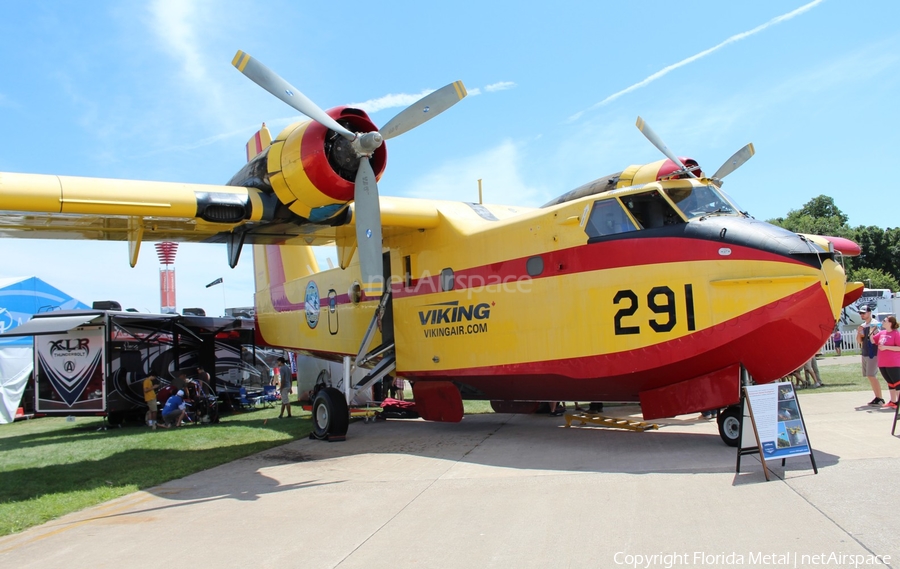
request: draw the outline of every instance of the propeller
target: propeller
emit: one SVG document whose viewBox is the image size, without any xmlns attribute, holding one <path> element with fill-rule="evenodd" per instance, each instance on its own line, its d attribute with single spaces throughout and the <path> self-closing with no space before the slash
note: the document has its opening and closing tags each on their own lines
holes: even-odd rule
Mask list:
<svg viewBox="0 0 900 569">
<path fill-rule="evenodd" d="M 382 234 L 380 208 L 376 177 L 369 159 L 385 140 L 402 134 L 420 125 L 448 109 L 468 94 L 461 81 L 454 82 L 422 98 L 396 115 L 378 131 L 363 133 L 355 133 L 342 126 L 298 90 L 270 69 L 242 51 L 238 51 L 232 62 L 233 66 L 255 83 L 296 110 L 349 140 L 359 160 L 354 189 L 354 210 L 358 251 L 362 280 L 361 286 L 367 295 L 380 296 L 384 290 L 382 251 Z"/>
<path fill-rule="evenodd" d="M 296 110 L 326 127 L 339 133 L 349 140 L 356 140 L 356 134 L 344 128 L 298 90 L 270 69 L 247 54 L 239 50 L 232 62 L 233 66 L 255 83 Z"/>
<path fill-rule="evenodd" d="M 461 81 L 457 81 L 429 94 L 411 105 L 402 111 L 385 124 L 380 130 L 385 139 L 389 139 L 404 133 L 445 111 L 467 95 L 464 85 Z"/>
<path fill-rule="evenodd" d="M 678 166 L 682 172 L 685 172 L 692 177 L 697 178 L 690 168 L 686 167 L 680 160 L 665 144 L 640 116 L 637 119 L 636 126 L 652 144 L 656 147 L 668 158 Z M 741 166 L 755 154 L 755 150 L 753 144 L 749 143 L 735 153 L 727 160 L 720 167 L 710 179 L 717 181 L 720 186 L 723 178 Z"/>
<path fill-rule="evenodd" d="M 683 171 L 687 173 L 692 177 L 696 178 L 697 176 L 685 166 L 677 156 L 673 153 L 650 127 L 645 122 L 640 116 L 638 116 L 636 126 L 648 140 Z"/>
<path fill-rule="evenodd" d="M 742 165 L 755 154 L 755 150 L 753 144 L 749 143 L 739 150 L 723 163 L 717 171 L 713 174 L 712 178 L 719 181 Z"/>
</svg>

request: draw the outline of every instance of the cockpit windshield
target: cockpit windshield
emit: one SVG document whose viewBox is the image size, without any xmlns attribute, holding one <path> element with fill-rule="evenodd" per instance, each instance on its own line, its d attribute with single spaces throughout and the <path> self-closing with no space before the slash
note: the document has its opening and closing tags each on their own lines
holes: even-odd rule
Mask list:
<svg viewBox="0 0 900 569">
<path fill-rule="evenodd" d="M 714 214 L 733 214 L 738 213 L 733 205 L 712 185 L 683 188 L 672 188 L 665 190 L 674 203 L 688 219 Z"/>
</svg>

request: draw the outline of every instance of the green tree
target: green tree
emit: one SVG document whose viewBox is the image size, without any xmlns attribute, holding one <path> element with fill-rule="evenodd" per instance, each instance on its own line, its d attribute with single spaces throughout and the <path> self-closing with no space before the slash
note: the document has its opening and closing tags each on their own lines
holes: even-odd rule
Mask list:
<svg viewBox="0 0 900 569">
<path fill-rule="evenodd" d="M 834 218 L 840 221 L 840 225 L 846 225 L 849 218 L 837 207 L 832 198 L 824 195 L 820 195 L 806 203 L 799 211 L 801 215 L 807 215 L 814 218 Z"/>
<path fill-rule="evenodd" d="M 812 199 L 797 210 L 790 210 L 786 216 L 768 220 L 773 224 L 797 233 L 842 237 L 852 240 L 860 246 L 861 252 L 859 256 L 854 258 L 844 258 L 844 263 L 851 280 L 864 282 L 871 281 L 869 288 L 887 288 L 897 290 L 900 279 L 900 228 L 892 229 L 884 229 L 874 226 L 860 226 L 852 228 L 847 225 L 848 216 L 839 209 L 831 197 L 821 195 Z M 875 287 L 876 282 L 882 283 Z"/>
<path fill-rule="evenodd" d="M 773 224 L 797 233 L 836 236 L 853 239 L 853 230 L 847 225 L 848 217 L 835 204 L 831 197 L 820 195 L 806 203 L 801 209 L 789 211 L 786 217 L 768 220 Z"/>
<path fill-rule="evenodd" d="M 861 269 L 851 270 L 848 276 L 848 281 L 853 282 L 863 282 L 867 288 L 880 289 L 888 289 L 894 291 L 900 289 L 900 283 L 896 277 L 881 270 L 870 268 L 859 268 Z"/>
<path fill-rule="evenodd" d="M 875 226 L 860 226 L 855 229 L 853 239 L 861 247 L 861 252 L 859 257 L 854 264 L 855 267 L 873 269 L 892 273 L 884 241 L 885 234 L 884 230 Z"/>
</svg>

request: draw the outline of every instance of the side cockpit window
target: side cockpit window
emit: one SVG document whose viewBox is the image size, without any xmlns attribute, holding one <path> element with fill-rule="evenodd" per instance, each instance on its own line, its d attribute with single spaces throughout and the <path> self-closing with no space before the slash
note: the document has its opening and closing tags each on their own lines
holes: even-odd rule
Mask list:
<svg viewBox="0 0 900 569">
<path fill-rule="evenodd" d="M 685 222 L 680 216 L 657 190 L 648 192 L 625 196 L 622 200 L 627 209 L 644 229 L 656 228 Z"/>
<path fill-rule="evenodd" d="M 614 199 L 595 201 L 592 211 L 584 228 L 590 238 L 595 238 L 633 231 L 637 229 L 633 222 L 629 218 L 618 200 Z"/>
</svg>

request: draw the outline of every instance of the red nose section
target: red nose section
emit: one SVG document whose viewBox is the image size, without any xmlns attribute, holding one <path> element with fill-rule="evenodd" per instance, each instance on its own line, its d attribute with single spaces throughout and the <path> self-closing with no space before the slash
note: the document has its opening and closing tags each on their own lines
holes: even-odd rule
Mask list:
<svg viewBox="0 0 900 569">
<path fill-rule="evenodd" d="M 846 238 L 829 236 L 822 236 L 834 245 L 835 250 L 846 256 L 859 256 L 861 252 L 860 246 L 856 243 Z"/>
</svg>

